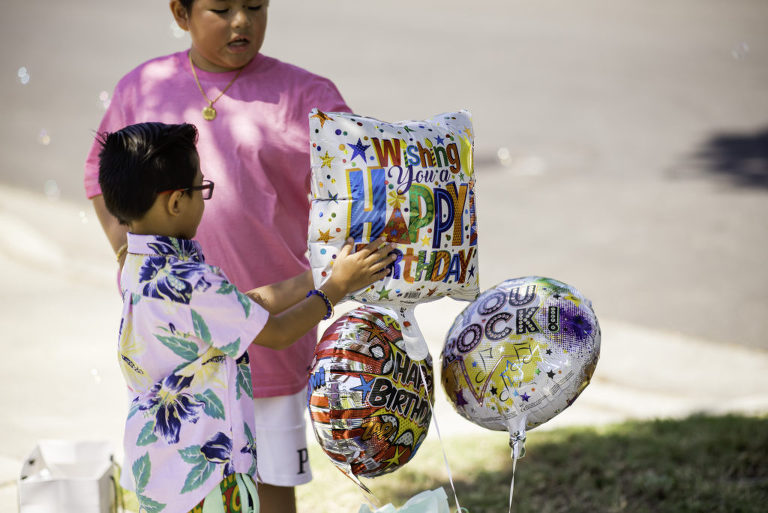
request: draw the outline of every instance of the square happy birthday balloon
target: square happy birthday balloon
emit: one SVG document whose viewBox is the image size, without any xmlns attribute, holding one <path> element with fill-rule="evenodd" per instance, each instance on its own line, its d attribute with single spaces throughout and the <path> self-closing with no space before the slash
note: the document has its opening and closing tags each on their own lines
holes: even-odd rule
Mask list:
<svg viewBox="0 0 768 513">
<path fill-rule="evenodd" d="M 361 247 L 384 234 L 388 242 L 395 242 L 397 259 L 392 265 L 386 278 L 347 297 L 365 303 L 412 305 L 446 296 L 473 301 L 479 293 L 473 155 L 473 132 L 470 112 L 461 111 L 442 114 L 425 120 L 391 123 L 349 113 L 323 112 L 316 109 L 309 114 L 312 176 L 311 181 L 312 198 L 309 233 L 310 263 L 316 285 L 323 283 L 329 274 L 336 256 L 349 236 Z"/>
</svg>

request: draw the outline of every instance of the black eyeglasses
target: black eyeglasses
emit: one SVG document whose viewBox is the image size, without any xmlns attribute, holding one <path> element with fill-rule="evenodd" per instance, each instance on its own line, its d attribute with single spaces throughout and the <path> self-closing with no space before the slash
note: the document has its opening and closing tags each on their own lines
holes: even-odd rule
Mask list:
<svg viewBox="0 0 768 513">
<path fill-rule="evenodd" d="M 158 194 L 170 193 L 175 191 L 179 191 L 186 192 L 198 190 L 202 191 L 202 195 L 204 200 L 211 199 L 214 188 L 214 183 L 210 180 L 203 180 L 202 185 L 197 186 L 193 186 L 185 188 L 175 189 L 171 189 L 158 192 Z"/>
</svg>

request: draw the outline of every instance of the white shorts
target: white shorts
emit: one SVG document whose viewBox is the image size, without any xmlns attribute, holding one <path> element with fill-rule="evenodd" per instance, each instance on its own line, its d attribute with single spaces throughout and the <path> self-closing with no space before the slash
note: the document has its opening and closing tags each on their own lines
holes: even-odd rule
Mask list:
<svg viewBox="0 0 768 513">
<path fill-rule="evenodd" d="M 306 409 L 307 391 L 303 390 L 294 395 L 260 398 L 254 398 L 257 459 L 259 482 L 277 486 L 291 487 L 310 482 L 312 477 L 307 448 L 306 433 Z"/>
</svg>

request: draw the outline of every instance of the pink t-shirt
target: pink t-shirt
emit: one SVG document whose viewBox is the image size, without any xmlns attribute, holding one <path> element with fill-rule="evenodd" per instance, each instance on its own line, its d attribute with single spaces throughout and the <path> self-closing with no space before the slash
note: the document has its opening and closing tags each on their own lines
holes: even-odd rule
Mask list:
<svg viewBox="0 0 768 513">
<path fill-rule="evenodd" d="M 112 132 L 131 124 L 149 121 L 195 124 L 199 131 L 198 149 L 203 175 L 215 182 L 215 194 L 208 202 L 196 238 L 206 249 L 207 262 L 222 268 L 240 290 L 247 290 L 295 276 L 308 268 L 306 253 L 309 208 L 310 174 L 308 113 L 314 106 L 324 111 L 350 111 L 337 89 L 329 80 L 297 67 L 260 54 L 249 63 L 227 91 L 214 105 L 218 116 L 212 121 L 203 120 L 201 111 L 207 104 L 194 80 L 187 55 L 186 51 L 150 60 L 120 79 L 98 132 Z M 250 348 L 254 397 L 264 397 L 293 394 L 305 386 L 317 335 L 311 332 L 287 349 L 280 351 L 254 346 Z M 237 72 L 211 73 L 197 69 L 197 75 L 208 98 L 216 98 Z M 98 143 L 93 144 L 85 165 L 85 187 L 88 198 L 101 194 L 98 182 Z"/>
</svg>

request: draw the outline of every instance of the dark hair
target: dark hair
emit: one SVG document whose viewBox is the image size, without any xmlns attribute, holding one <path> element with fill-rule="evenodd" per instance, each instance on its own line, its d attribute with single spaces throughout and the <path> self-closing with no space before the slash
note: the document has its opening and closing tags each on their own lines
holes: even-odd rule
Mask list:
<svg viewBox="0 0 768 513">
<path fill-rule="evenodd" d="M 101 148 L 99 155 L 99 181 L 106 207 L 123 225 L 142 217 L 152 206 L 158 192 L 189 187 L 193 186 L 198 167 L 198 154 L 195 146 L 198 132 L 193 124 L 165 124 L 157 122 L 129 125 L 116 132 L 99 134 L 98 138 Z"/>
<path fill-rule="evenodd" d="M 188 13 L 190 12 L 191 8 L 195 1 L 196 0 L 179 0 L 181 4 Z M 266 4 L 269 4 L 268 0 Z"/>
</svg>

